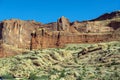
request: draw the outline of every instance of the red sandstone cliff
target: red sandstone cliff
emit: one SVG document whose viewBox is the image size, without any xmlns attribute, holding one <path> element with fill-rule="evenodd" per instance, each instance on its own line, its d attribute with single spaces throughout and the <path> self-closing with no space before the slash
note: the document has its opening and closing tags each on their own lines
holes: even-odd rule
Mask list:
<svg viewBox="0 0 120 80">
<path fill-rule="evenodd" d="M 0 25 L 0 31 L 1 29 L 0 34 L 0 41 L 2 42 L 0 42 L 2 49 L 0 50 L 1 52 L 0 54 L 3 55 L 4 53 L 4 56 L 8 55 L 12 55 L 20 52 L 14 50 L 17 49 L 21 48 L 20 49 L 22 48 L 24 49 L 28 49 L 30 48 L 31 38 L 31 33 L 38 29 L 41 25 L 41 23 L 37 23 L 33 21 L 24 21 L 13 19 L 9 20 L 6 20 L 1 22 Z"/>
<path fill-rule="evenodd" d="M 47 24 L 43 24 L 33 21 L 25 21 L 13 19 L 9 20 L 2 21 L 0 24 L 0 57 L 4 57 L 6 56 L 18 54 L 27 50 L 38 49 L 47 48 L 58 47 L 62 47 L 66 44 L 73 43 L 86 43 L 101 42 L 106 41 L 119 40 L 120 35 L 119 30 L 120 32 L 120 11 L 116 11 L 108 14 L 106 14 L 94 20 L 87 21 L 81 22 L 76 21 L 72 23 L 70 23 L 68 19 L 62 16 L 62 17 L 57 20 L 57 22 Z"/>
</svg>

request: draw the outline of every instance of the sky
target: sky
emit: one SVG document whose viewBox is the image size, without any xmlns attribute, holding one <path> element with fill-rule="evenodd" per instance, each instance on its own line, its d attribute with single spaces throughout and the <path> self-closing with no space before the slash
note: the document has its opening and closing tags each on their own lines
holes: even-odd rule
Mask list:
<svg viewBox="0 0 120 80">
<path fill-rule="evenodd" d="M 34 21 L 45 23 L 56 22 L 58 18 L 62 17 L 60 16 L 64 16 L 66 17 L 72 22 L 77 20 L 79 21 L 88 20 L 96 18 L 101 15 L 105 13 L 115 11 L 120 10 L 120 0 L 0 0 L 0 21 L 7 19 L 11 19 L 16 18 L 14 19 L 29 20 L 36 20 Z"/>
</svg>

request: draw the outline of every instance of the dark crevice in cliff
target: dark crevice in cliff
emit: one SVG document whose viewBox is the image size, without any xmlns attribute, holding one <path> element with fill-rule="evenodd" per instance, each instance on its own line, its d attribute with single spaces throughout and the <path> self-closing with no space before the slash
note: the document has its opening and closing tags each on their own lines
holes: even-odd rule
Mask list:
<svg viewBox="0 0 120 80">
<path fill-rule="evenodd" d="M 35 38 L 36 36 L 36 31 L 35 33 L 31 33 L 31 36 Z"/>
<path fill-rule="evenodd" d="M 120 28 L 120 22 L 114 21 L 113 21 L 107 25 L 111 27 L 115 30 L 118 30 L 116 29 Z"/>
<path fill-rule="evenodd" d="M 60 44 L 60 33 L 59 31 L 57 38 L 56 46 L 59 46 Z"/>
<path fill-rule="evenodd" d="M 3 23 L 0 23 L 0 41 L 2 39 L 2 35 Z"/>
<path fill-rule="evenodd" d="M 42 35 L 43 37 L 45 32 L 43 28 L 41 31 L 42 33 Z"/>
<path fill-rule="evenodd" d="M 31 37 L 30 44 L 30 50 L 32 50 L 32 39 Z"/>
<path fill-rule="evenodd" d="M 34 38 L 36 37 L 36 31 L 35 33 L 31 33 L 30 45 L 30 50 L 32 50 L 32 41 L 33 43 L 32 38 Z"/>
</svg>

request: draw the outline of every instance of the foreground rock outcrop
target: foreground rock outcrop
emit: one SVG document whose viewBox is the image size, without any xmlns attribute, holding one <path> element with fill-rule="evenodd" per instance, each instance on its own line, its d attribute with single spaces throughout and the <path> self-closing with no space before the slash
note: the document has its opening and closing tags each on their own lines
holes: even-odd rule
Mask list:
<svg viewBox="0 0 120 80">
<path fill-rule="evenodd" d="M 24 21 L 15 19 L 7 20 L 0 22 L 0 57 L 4 57 L 21 53 L 22 52 L 24 52 L 28 50 L 40 49 L 47 48 L 63 47 L 65 44 L 78 43 L 92 43 L 108 41 L 119 40 L 120 35 L 119 30 L 120 32 L 120 11 L 116 11 L 102 16 L 93 20 L 80 22 L 76 21 L 72 23 L 70 23 L 68 19 L 63 16 L 57 20 L 57 22 L 46 24 L 39 23 L 34 21 Z"/>
</svg>

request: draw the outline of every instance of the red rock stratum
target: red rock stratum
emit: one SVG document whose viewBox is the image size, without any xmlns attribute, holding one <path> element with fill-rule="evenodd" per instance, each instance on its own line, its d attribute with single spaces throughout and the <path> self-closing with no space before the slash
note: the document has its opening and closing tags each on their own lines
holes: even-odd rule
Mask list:
<svg viewBox="0 0 120 80">
<path fill-rule="evenodd" d="M 18 54 L 28 50 L 36 50 L 46 48 L 51 48 L 62 47 L 66 44 L 79 43 L 94 43 L 103 42 L 107 41 L 120 40 L 120 11 L 116 11 L 114 12 L 105 14 L 93 20 L 85 21 L 81 22 L 77 21 L 71 23 L 68 19 L 63 16 L 57 20 L 57 22 L 50 23 L 46 24 L 38 23 L 40 22 L 30 21 L 24 21 L 15 19 L 7 20 L 0 22 L 0 57 L 4 57 Z"/>
</svg>

